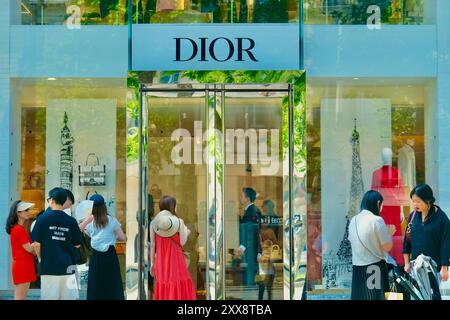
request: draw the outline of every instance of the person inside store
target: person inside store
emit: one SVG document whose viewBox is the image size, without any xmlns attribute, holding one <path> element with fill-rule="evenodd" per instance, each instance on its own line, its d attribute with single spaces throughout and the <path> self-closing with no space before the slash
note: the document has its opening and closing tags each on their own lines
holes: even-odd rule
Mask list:
<svg viewBox="0 0 450 320">
<path fill-rule="evenodd" d="M 160 200 L 159 204 L 160 212 L 156 215 L 151 223 L 150 229 L 151 255 L 151 276 L 154 277 L 154 300 L 196 300 L 196 290 L 192 279 L 189 273 L 185 257 L 183 251 L 183 247 L 186 243 L 190 233 L 183 220 L 177 216 L 176 209 L 176 198 L 169 196 L 163 196 Z"/>
<path fill-rule="evenodd" d="M 429 257 L 433 260 L 436 265 L 436 277 L 429 273 L 429 279 L 431 287 L 433 291 L 433 300 L 442 300 L 439 289 L 440 283 L 448 280 L 448 268 L 450 260 L 450 221 L 446 214 L 440 207 L 435 204 L 435 199 L 431 187 L 426 184 L 419 184 L 410 192 L 410 197 L 413 203 L 413 212 L 409 215 L 403 245 L 403 251 L 405 262 L 404 270 L 409 273 L 414 266 L 415 259 L 422 255 Z"/>
<path fill-rule="evenodd" d="M 275 277 L 275 269 L 274 262 L 272 256 L 273 241 L 267 239 L 262 241 L 261 246 L 261 253 L 258 253 L 258 257 L 257 257 L 259 269 L 258 274 L 255 278 L 255 281 L 258 285 L 258 300 L 263 300 L 265 291 L 267 288 L 268 296 L 268 300 L 272 300 L 272 289 Z"/>
<path fill-rule="evenodd" d="M 370 190 L 363 196 L 360 213 L 352 218 L 349 225 L 349 234 L 348 238 L 351 244 L 353 270 L 352 277 L 351 300 L 384 300 L 384 294 L 389 291 L 388 269 L 386 261 L 387 259 L 387 252 L 392 249 L 393 243 L 392 236 L 395 232 L 395 226 L 392 225 L 388 228 L 380 214 L 382 209 L 383 197 L 378 191 Z M 377 273 L 380 277 L 379 286 L 368 286 L 374 283 L 373 278 Z"/>
<path fill-rule="evenodd" d="M 126 241 L 126 236 L 123 231 L 119 222 L 116 218 L 108 214 L 106 204 L 103 196 L 99 194 L 94 194 L 89 198 L 93 203 L 92 214 L 87 217 L 79 226 L 81 231 L 86 233 L 91 239 L 92 255 L 89 261 L 89 267 L 87 291 L 87 300 L 124 300 L 124 292 L 120 270 L 119 262 L 115 247 L 117 240 L 122 241 Z"/>
<path fill-rule="evenodd" d="M 36 277 L 34 260 L 35 252 L 31 244 L 31 240 L 24 226 L 25 222 L 30 218 L 29 208 L 33 208 L 34 204 L 19 200 L 12 202 L 6 224 L 6 231 L 10 236 L 10 241 L 12 257 L 12 275 L 14 286 L 14 300 L 25 300 L 27 297 L 31 283 L 36 281 Z"/>
<path fill-rule="evenodd" d="M 243 276 L 243 285 L 254 285 L 255 276 L 258 271 L 258 263 L 257 259 L 258 253 L 261 253 L 260 229 L 261 227 L 261 212 L 254 203 L 257 194 L 255 190 L 249 187 L 247 187 L 242 189 L 241 199 L 241 203 L 244 209 L 239 216 L 239 226 L 240 230 L 239 235 L 239 241 L 240 245 L 238 249 L 238 254 L 244 258 L 243 261 L 247 263 L 247 267 L 244 269 Z"/>
<path fill-rule="evenodd" d="M 31 234 L 33 245 L 40 262 L 41 284 L 41 300 L 77 300 L 79 296 L 76 274 L 76 259 L 73 254 L 74 248 L 79 248 L 82 240 L 82 234 L 76 220 L 63 211 L 68 198 L 68 195 L 65 189 L 57 187 L 50 190 L 48 200 L 51 210 L 48 210 L 38 218 Z"/>
</svg>

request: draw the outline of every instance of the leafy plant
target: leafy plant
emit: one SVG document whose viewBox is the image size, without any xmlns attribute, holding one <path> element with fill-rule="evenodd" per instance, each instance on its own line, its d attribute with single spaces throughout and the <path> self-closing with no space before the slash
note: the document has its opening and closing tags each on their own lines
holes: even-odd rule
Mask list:
<svg viewBox="0 0 450 320">
<path fill-rule="evenodd" d="M 249 84 L 258 83 L 262 84 L 279 83 L 289 83 L 294 86 L 293 95 L 293 118 L 294 125 L 293 130 L 294 158 L 293 160 L 295 173 L 306 173 L 306 159 L 307 155 L 306 144 L 306 111 L 305 76 L 303 71 L 260 71 L 244 70 L 230 71 L 226 70 L 220 71 L 216 70 L 210 71 L 188 70 L 186 71 L 171 71 L 162 73 L 162 77 L 169 77 L 178 73 L 180 74 L 180 78 L 186 78 L 198 83 L 218 83 L 241 84 Z M 139 78 L 144 73 L 134 72 L 130 72 L 128 80 L 128 87 L 134 90 L 134 99 L 127 102 L 128 112 L 131 120 L 138 119 L 139 111 L 139 106 L 137 102 L 139 98 Z M 282 112 L 281 159 L 283 159 L 288 155 L 289 139 L 289 99 L 286 95 L 282 100 Z M 129 129 L 129 133 L 127 139 L 127 156 L 129 160 L 138 159 L 138 148 L 137 121 L 135 127 Z M 150 157 L 154 156 L 155 160 L 163 158 L 168 159 L 172 144 L 162 143 L 149 148 Z M 150 117 L 156 126 L 169 127 L 173 128 L 177 124 L 170 117 L 153 115 L 151 112 Z M 216 160 L 222 159 L 223 155 L 216 154 Z M 214 148 L 209 150 L 211 156 L 214 156 Z M 216 167 L 219 173 L 222 171 L 222 167 Z M 157 166 L 151 170 L 159 170 Z M 213 147 L 213 142 L 208 145 Z M 221 115 L 216 115 L 216 117 L 221 117 Z M 221 161 L 216 161 L 216 164 Z"/>
<path fill-rule="evenodd" d="M 405 107 L 400 107 L 398 108 L 393 108 L 392 115 L 392 130 L 398 135 L 411 135 L 415 134 L 416 128 L 417 117 L 415 108 Z"/>
<path fill-rule="evenodd" d="M 294 133 L 293 137 L 294 143 L 294 157 L 293 161 L 296 172 L 301 173 L 306 172 L 306 90 L 305 74 L 301 71 L 272 71 L 234 70 L 230 71 L 226 70 L 222 71 L 217 70 L 211 71 L 187 70 L 189 71 L 181 71 L 181 76 L 200 83 L 224 83 L 245 84 L 260 83 L 264 84 L 275 83 L 290 83 L 294 85 L 293 103 L 294 125 Z M 282 159 L 286 156 L 289 145 L 289 127 L 288 120 L 289 99 L 287 95 L 283 98 L 282 107 Z M 179 72 L 180 71 L 172 71 L 166 72 L 163 74 L 169 76 Z"/>
</svg>

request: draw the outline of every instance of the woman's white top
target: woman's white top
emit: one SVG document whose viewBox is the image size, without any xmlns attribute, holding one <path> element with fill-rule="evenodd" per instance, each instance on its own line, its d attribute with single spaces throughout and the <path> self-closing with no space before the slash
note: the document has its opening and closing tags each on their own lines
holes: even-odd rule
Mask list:
<svg viewBox="0 0 450 320">
<path fill-rule="evenodd" d="M 363 210 L 351 219 L 349 226 L 349 234 L 348 238 L 351 244 L 352 252 L 352 263 L 356 266 L 366 266 L 387 259 L 386 252 L 382 249 L 382 245 L 392 243 L 392 238 L 382 217 L 374 215 L 373 213 L 367 210 Z M 356 231 L 356 223 L 358 231 L 359 239 Z"/>
</svg>

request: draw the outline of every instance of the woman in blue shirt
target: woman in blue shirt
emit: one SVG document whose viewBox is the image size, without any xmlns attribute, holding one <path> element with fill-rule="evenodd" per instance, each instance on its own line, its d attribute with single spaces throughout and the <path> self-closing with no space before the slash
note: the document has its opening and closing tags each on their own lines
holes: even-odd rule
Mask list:
<svg viewBox="0 0 450 320">
<path fill-rule="evenodd" d="M 108 215 L 106 206 L 103 196 L 96 194 L 90 197 L 94 204 L 92 214 L 80 224 L 80 229 L 89 235 L 91 239 L 92 253 L 89 262 L 89 268 L 87 294 L 87 300 L 124 300 L 124 293 L 121 276 L 119 263 L 115 248 L 116 240 L 122 241 L 126 241 L 126 237 L 121 228 L 120 224 L 115 217 Z"/>
<path fill-rule="evenodd" d="M 435 204 L 435 199 L 431 187 L 426 184 L 419 184 L 409 193 L 413 203 L 414 210 L 410 215 L 408 222 L 409 236 L 406 232 L 403 244 L 403 251 L 405 262 L 405 271 L 410 273 L 411 267 L 410 261 L 415 259 L 421 254 L 431 257 L 437 265 L 440 281 L 448 281 L 448 268 L 450 261 L 450 221 L 445 212 Z M 439 291 L 439 284 L 430 276 L 431 285 L 434 293 L 434 299 L 441 299 Z"/>
</svg>

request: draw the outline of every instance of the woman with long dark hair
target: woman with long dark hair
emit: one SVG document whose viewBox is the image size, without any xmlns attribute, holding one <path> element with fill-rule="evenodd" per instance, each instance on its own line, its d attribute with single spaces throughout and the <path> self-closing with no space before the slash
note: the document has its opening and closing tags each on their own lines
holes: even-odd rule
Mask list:
<svg viewBox="0 0 450 320">
<path fill-rule="evenodd" d="M 161 210 L 152 221 L 150 229 L 151 243 L 151 275 L 155 278 L 154 289 L 154 300 L 196 300 L 196 291 L 191 277 L 188 271 L 187 265 L 182 248 L 191 232 L 185 225 L 183 220 L 176 215 L 176 199 L 169 196 L 163 196 L 160 200 L 159 206 Z"/>
<path fill-rule="evenodd" d="M 24 227 L 24 223 L 30 218 L 29 209 L 34 206 L 34 204 L 17 200 L 11 205 L 8 217 L 6 223 L 6 232 L 10 235 L 10 239 L 12 255 L 12 272 L 13 282 L 15 286 L 14 295 L 15 300 L 22 300 L 26 299 L 30 287 L 30 283 L 36 281 L 34 258 L 35 253 L 31 244 L 31 240 L 27 232 Z"/>
<path fill-rule="evenodd" d="M 439 272 L 437 279 L 441 281 L 447 281 L 449 276 L 448 273 L 448 268 L 450 261 L 450 221 L 446 214 L 440 207 L 435 204 L 435 200 L 431 187 L 426 184 L 419 184 L 411 191 L 410 196 L 413 203 L 413 211 L 409 217 L 403 245 L 403 251 L 405 262 L 405 272 L 411 272 L 411 260 L 415 260 L 420 255 L 431 257 L 437 266 L 437 272 Z M 432 275 L 430 277 L 430 283 L 433 290 L 433 295 L 432 299 L 437 300 L 441 299 L 439 288 L 439 284 Z"/>
<path fill-rule="evenodd" d="M 121 276 L 119 263 L 115 248 L 116 240 L 122 241 L 126 241 L 126 237 L 122 229 L 120 224 L 116 218 L 108 214 L 104 198 L 100 194 L 95 194 L 88 199 L 94 202 L 92 214 L 84 221 L 79 225 L 81 230 L 88 234 L 91 239 L 92 255 L 89 261 L 89 267 L 87 293 L 87 300 L 124 300 L 124 293 Z"/>
<path fill-rule="evenodd" d="M 352 218 L 349 225 L 349 240 L 351 244 L 352 252 L 352 260 L 353 268 L 351 298 L 353 300 L 384 300 L 384 293 L 389 291 L 388 270 L 386 262 L 387 258 L 387 254 L 393 245 L 392 237 L 396 228 L 392 225 L 389 230 L 380 214 L 382 206 L 383 198 L 379 192 L 371 190 L 365 193 L 361 203 L 361 212 Z"/>
</svg>

